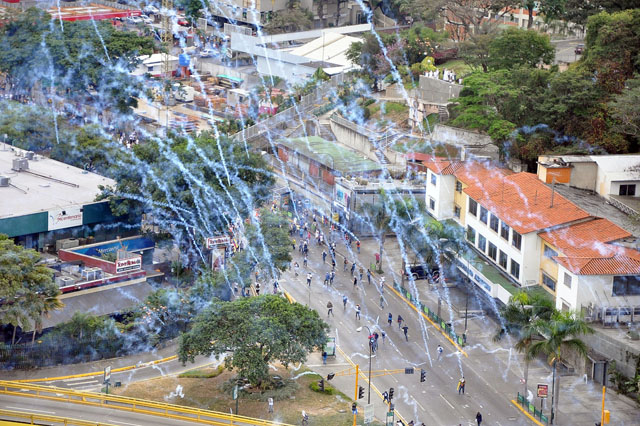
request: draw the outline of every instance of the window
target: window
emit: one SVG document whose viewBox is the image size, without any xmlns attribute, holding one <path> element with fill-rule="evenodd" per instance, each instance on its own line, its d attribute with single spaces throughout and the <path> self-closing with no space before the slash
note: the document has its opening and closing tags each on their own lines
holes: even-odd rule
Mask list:
<svg viewBox="0 0 640 426">
<path fill-rule="evenodd" d="M 470 226 L 468 226 L 466 236 L 468 241 L 469 241 L 473 244 L 475 244 L 475 229 Z"/>
<path fill-rule="evenodd" d="M 456 218 L 460 218 L 461 212 L 461 208 L 458 206 L 454 206 L 454 215 Z"/>
<path fill-rule="evenodd" d="M 612 295 L 615 296 L 636 295 L 640 295 L 640 276 L 614 276 L 613 281 L 613 291 Z"/>
<path fill-rule="evenodd" d="M 552 258 L 559 255 L 558 254 L 555 250 L 554 250 L 545 244 L 544 247 L 543 256 L 553 260 Z"/>
<path fill-rule="evenodd" d="M 461 193 L 462 191 L 462 182 L 458 181 L 456 181 L 456 185 L 455 188 L 456 192 Z"/>
<path fill-rule="evenodd" d="M 437 180 L 437 176 L 433 173 L 431 173 L 431 183 L 432 185 L 436 185 Z"/>
<path fill-rule="evenodd" d="M 478 206 L 476 201 L 470 198 L 469 199 L 469 205 L 468 209 L 469 213 L 475 216 L 477 216 L 477 206 Z"/>
<path fill-rule="evenodd" d="M 519 263 L 516 262 L 512 259 L 511 258 L 510 273 L 511 275 L 517 279 L 519 279 L 520 267 Z"/>
<path fill-rule="evenodd" d="M 486 239 L 482 234 L 478 234 L 478 248 L 481 252 L 485 253 L 486 249 L 486 245 L 487 241 Z"/>
<path fill-rule="evenodd" d="M 497 233 L 498 231 L 499 224 L 499 220 L 498 217 L 492 214 L 490 218 L 490 223 L 489 225 L 491 229 Z"/>
<path fill-rule="evenodd" d="M 572 278 L 569 274 L 565 272 L 564 275 L 564 285 L 568 287 L 569 288 L 571 288 L 572 282 Z"/>
<path fill-rule="evenodd" d="M 436 209 L 435 208 L 435 200 L 432 198 L 430 198 L 429 201 L 429 208 L 432 210 Z"/>
<path fill-rule="evenodd" d="M 514 230 L 512 233 L 513 234 L 512 239 L 512 246 L 519 250 L 521 249 L 521 239 L 522 239 L 521 235 Z"/>
<path fill-rule="evenodd" d="M 507 256 L 505 252 L 500 251 L 499 254 L 499 264 L 502 268 L 506 270 L 507 268 L 508 257 Z"/>
<path fill-rule="evenodd" d="M 619 195 L 628 196 L 635 196 L 635 192 L 636 186 L 635 184 L 622 184 L 624 185 L 620 185 L 619 191 Z"/>
<path fill-rule="evenodd" d="M 556 283 L 556 281 L 551 277 L 544 273 L 542 273 L 542 281 L 544 285 L 550 289 L 555 291 Z"/>
<path fill-rule="evenodd" d="M 503 221 L 501 224 L 501 229 L 500 233 L 501 237 L 507 241 L 509 241 L 509 233 L 510 227 L 506 224 Z"/>
<path fill-rule="evenodd" d="M 481 206 L 480 209 L 480 221 L 486 224 L 487 224 L 488 218 L 488 210 L 485 208 Z"/>
<path fill-rule="evenodd" d="M 488 256 L 495 262 L 497 258 L 497 248 L 493 243 L 489 242 L 488 251 Z"/>
</svg>

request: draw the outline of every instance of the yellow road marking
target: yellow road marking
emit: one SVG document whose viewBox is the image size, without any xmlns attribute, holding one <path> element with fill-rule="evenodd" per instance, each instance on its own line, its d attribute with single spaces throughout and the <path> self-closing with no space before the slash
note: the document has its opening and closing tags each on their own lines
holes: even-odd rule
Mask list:
<svg viewBox="0 0 640 426">
<path fill-rule="evenodd" d="M 511 400 L 511 402 L 531 420 L 536 424 L 539 426 L 547 426 L 545 425 L 536 419 L 529 413 L 519 404 L 514 400 Z"/>
</svg>

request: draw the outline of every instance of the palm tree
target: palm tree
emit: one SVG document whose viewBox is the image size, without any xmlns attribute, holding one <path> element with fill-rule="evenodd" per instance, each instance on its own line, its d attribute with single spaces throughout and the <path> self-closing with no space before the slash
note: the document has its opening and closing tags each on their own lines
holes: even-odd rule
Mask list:
<svg viewBox="0 0 640 426">
<path fill-rule="evenodd" d="M 558 397 L 557 393 L 560 385 L 560 378 L 556 373 L 557 363 L 565 361 L 564 354 L 568 351 L 575 352 L 585 358 L 587 354 L 587 346 L 580 338 L 580 336 L 594 333 L 594 331 L 584 320 L 581 316 L 574 312 L 565 312 L 555 311 L 547 321 L 547 319 L 539 318 L 533 321 L 532 327 L 541 337 L 541 341 L 534 338 L 528 347 L 527 354 L 532 358 L 542 354 L 547 355 L 549 363 L 553 366 L 552 401 L 551 422 L 553 425 L 554 417 L 554 413 L 557 413 L 558 401 Z"/>
<path fill-rule="evenodd" d="M 531 293 L 524 291 L 519 291 L 511 296 L 509 302 L 501 311 L 505 328 L 501 328 L 495 336 L 495 340 L 500 340 L 505 333 L 509 333 L 518 339 L 515 346 L 516 350 L 525 355 L 524 382 L 524 397 L 527 398 L 528 392 L 528 376 L 529 364 L 532 358 L 529 352 L 529 348 L 538 335 L 535 326 L 535 320 L 550 320 L 555 310 L 553 301 L 547 297 L 538 293 Z"/>
<path fill-rule="evenodd" d="M 42 333 L 42 320 L 43 316 L 48 316 L 51 311 L 57 310 L 63 308 L 64 304 L 58 299 L 60 292 L 53 282 L 49 285 L 41 291 L 33 292 L 29 306 L 29 315 L 34 322 L 34 327 L 32 337 L 32 344 L 35 340 L 36 333 Z"/>
</svg>

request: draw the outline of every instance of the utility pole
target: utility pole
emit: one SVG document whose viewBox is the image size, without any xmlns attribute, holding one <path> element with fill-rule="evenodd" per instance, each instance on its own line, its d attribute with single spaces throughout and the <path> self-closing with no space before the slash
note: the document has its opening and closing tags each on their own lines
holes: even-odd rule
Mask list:
<svg viewBox="0 0 640 426">
<path fill-rule="evenodd" d="M 173 34 L 172 21 L 169 14 L 173 9 L 173 0 L 162 0 L 161 7 L 162 44 L 165 50 L 163 61 L 162 72 L 163 81 L 164 85 L 163 90 L 163 94 L 165 117 L 165 129 L 168 129 L 169 125 L 169 98 L 171 95 L 172 89 L 172 85 L 170 65 L 170 56 L 173 43 Z"/>
<path fill-rule="evenodd" d="M 354 401 L 356 401 L 357 403 L 359 390 L 358 388 L 359 364 L 356 364 L 355 369 L 355 386 Z M 356 412 L 354 412 L 353 415 L 353 426 L 356 426 L 357 416 Z"/>
</svg>

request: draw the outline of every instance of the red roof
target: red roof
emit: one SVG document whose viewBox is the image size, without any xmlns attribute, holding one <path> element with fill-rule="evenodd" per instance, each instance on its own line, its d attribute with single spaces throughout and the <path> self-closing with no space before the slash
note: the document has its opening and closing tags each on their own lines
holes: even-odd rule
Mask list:
<svg viewBox="0 0 640 426">
<path fill-rule="evenodd" d="M 585 275 L 636 275 L 640 274 L 640 259 L 637 258 L 637 255 L 629 252 L 634 250 L 622 248 L 621 253 L 607 258 L 597 257 L 599 258 L 559 257 L 553 257 L 556 261 L 574 274 Z"/>
<path fill-rule="evenodd" d="M 100 20 L 120 18 L 135 16 L 141 16 L 141 10 L 123 10 L 97 4 L 92 4 L 74 7 L 52 7 L 46 11 L 52 16 L 52 19 L 60 19 L 64 21 Z"/>
<path fill-rule="evenodd" d="M 476 177 L 476 184 L 464 190 L 470 197 L 499 217 L 518 233 L 525 234 L 588 218 L 590 215 L 557 193 L 553 194 L 553 205 L 551 204 L 552 190 L 539 180 L 536 175 L 530 173 L 522 172 L 496 179 L 490 175 Z"/>
</svg>

